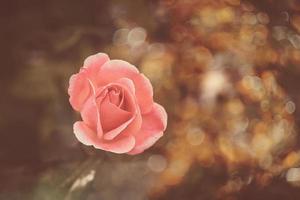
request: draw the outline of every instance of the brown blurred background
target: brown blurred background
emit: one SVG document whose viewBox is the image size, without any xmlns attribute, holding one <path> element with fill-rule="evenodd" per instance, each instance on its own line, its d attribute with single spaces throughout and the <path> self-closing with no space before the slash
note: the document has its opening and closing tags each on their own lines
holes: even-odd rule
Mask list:
<svg viewBox="0 0 300 200">
<path fill-rule="evenodd" d="M 229 200 L 276 199 L 300 200 L 300 153 L 299 149 L 300 95 L 300 2 L 296 0 L 255 0 L 251 1 L 237 0 L 110 0 L 69 1 L 65 0 L 39 1 L 3 0 L 0 5 L 0 45 L 1 68 L 0 79 L 0 199 L 7 200 L 100 200 L 168 200 L 205 200 L 224 199 Z M 136 65 L 151 81 L 155 90 L 154 99 L 166 108 L 169 117 L 167 130 L 164 137 L 150 149 L 139 155 L 133 156 L 112 154 L 81 145 L 74 137 L 71 127 L 79 116 L 71 108 L 68 102 L 67 88 L 70 75 L 78 71 L 86 57 L 97 52 L 105 52 L 112 58 L 124 59 Z"/>
</svg>

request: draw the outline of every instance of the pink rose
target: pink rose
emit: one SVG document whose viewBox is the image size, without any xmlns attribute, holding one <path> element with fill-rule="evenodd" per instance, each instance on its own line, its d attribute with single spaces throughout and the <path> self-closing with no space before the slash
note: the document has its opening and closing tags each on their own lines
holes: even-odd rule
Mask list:
<svg viewBox="0 0 300 200">
<path fill-rule="evenodd" d="M 163 107 L 153 101 L 153 91 L 151 83 L 143 74 L 139 73 L 138 69 L 127 62 L 120 60 L 110 60 L 106 54 L 98 53 L 98 54 L 90 56 L 84 61 L 84 64 L 79 73 L 71 76 L 68 92 L 70 96 L 69 102 L 75 110 L 80 112 L 83 121 L 77 121 L 74 125 L 74 131 L 75 135 L 80 142 L 86 145 L 93 145 L 95 148 L 117 153 L 139 154 L 151 146 L 162 136 L 167 124 L 167 115 Z"/>
</svg>

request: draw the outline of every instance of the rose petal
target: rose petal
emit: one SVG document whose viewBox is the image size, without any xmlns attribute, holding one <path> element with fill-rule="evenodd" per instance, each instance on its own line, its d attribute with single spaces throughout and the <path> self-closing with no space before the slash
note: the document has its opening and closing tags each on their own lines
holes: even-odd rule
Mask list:
<svg viewBox="0 0 300 200">
<path fill-rule="evenodd" d="M 90 94 L 91 90 L 92 89 L 96 89 L 97 85 L 97 76 L 99 72 L 102 65 L 109 60 L 109 58 L 106 54 L 100 53 L 96 54 L 88 57 L 84 62 L 84 66 L 83 67 L 78 74 L 72 75 L 69 82 L 69 86 L 68 93 L 70 97 L 69 101 L 72 106 L 75 110 L 79 111 L 81 110 L 83 105 L 87 99 Z"/>
<path fill-rule="evenodd" d="M 108 141 L 102 142 L 104 141 L 99 141 L 93 146 L 96 148 L 112 152 L 121 154 L 122 153 L 126 153 L 132 150 L 135 144 L 135 138 L 132 136 L 125 136 L 127 137 L 122 137 L 116 140 Z"/>
<path fill-rule="evenodd" d="M 119 84 L 123 87 L 126 87 L 132 94 L 133 96 L 135 93 L 135 86 L 132 80 L 131 80 L 127 78 L 121 78 L 116 81 L 114 82 L 118 84 Z"/>
<path fill-rule="evenodd" d="M 101 118 L 99 110 L 96 101 L 102 102 L 102 101 L 104 98 L 104 96 L 99 96 L 97 100 L 94 98 L 96 98 L 95 96 L 91 96 L 86 102 L 83 107 L 81 111 L 81 116 L 84 122 L 90 127 L 97 132 L 98 137 L 99 137 L 100 139 L 103 134 L 103 129 L 101 123 Z"/>
<path fill-rule="evenodd" d="M 139 130 L 141 129 L 142 123 L 142 117 L 139 111 L 133 118 L 132 122 L 126 127 L 127 128 L 123 130 L 120 134 L 129 136 L 130 135 L 136 135 Z"/>
<path fill-rule="evenodd" d="M 152 146 L 163 136 L 163 132 L 159 132 L 146 130 L 142 132 L 139 133 L 143 135 L 144 135 L 143 143 L 138 144 L 127 154 L 134 155 L 141 153 Z M 141 140 L 143 139 L 138 139 Z M 138 140 L 137 138 L 136 140 Z"/>
<path fill-rule="evenodd" d="M 86 145 L 93 145 L 95 148 L 104 150 L 116 153 L 126 153 L 130 151 L 134 147 L 135 143 L 135 138 L 132 136 L 128 136 L 120 138 L 117 140 L 106 142 L 108 141 L 102 142 L 104 141 L 99 140 L 99 138 L 95 137 L 95 133 L 87 126 L 82 122 L 79 121 L 74 124 L 74 132 L 77 139 L 82 143 Z"/>
<path fill-rule="evenodd" d="M 154 103 L 151 111 L 148 113 L 144 115 L 142 115 L 143 119 L 143 123 L 142 128 L 146 129 L 147 130 L 156 130 L 163 131 L 166 129 L 167 121 L 167 115 L 165 109 L 160 105 L 156 103 Z"/>
<path fill-rule="evenodd" d="M 138 74 L 140 75 L 136 75 L 133 79 L 134 84 L 135 82 L 136 91 L 136 95 L 137 101 L 140 107 L 141 111 L 142 114 L 151 111 L 152 106 L 154 102 L 153 101 L 153 88 L 149 79 L 142 74 Z"/>
<path fill-rule="evenodd" d="M 126 129 L 133 120 L 135 118 L 132 118 L 130 119 L 116 128 L 109 131 L 104 134 L 104 139 L 107 140 L 112 140 L 122 133 L 122 131 Z"/>
<path fill-rule="evenodd" d="M 119 127 L 120 125 L 125 123 L 125 122 L 129 121 L 132 116 L 132 114 L 131 113 L 121 109 L 115 105 L 110 102 L 108 96 L 106 96 L 100 106 L 100 114 L 102 127 L 104 131 L 104 132 L 108 132 Z"/>
<path fill-rule="evenodd" d="M 133 150 L 128 153 L 133 155 L 136 154 L 143 152 L 146 149 L 150 147 L 163 135 L 163 131 L 166 129 L 167 121 L 167 116 L 166 112 L 162 106 L 158 104 L 154 103 L 153 106 L 152 110 L 148 113 L 142 116 L 143 118 L 141 130 L 137 133 L 135 137 L 136 139 L 136 145 Z"/>
<path fill-rule="evenodd" d="M 96 79 L 99 72 L 103 64 L 110 60 L 107 54 L 101 53 L 97 53 L 99 54 L 92 55 L 86 58 L 84 62 L 83 68 L 86 69 L 87 69 L 88 74 L 91 79 Z"/>
<path fill-rule="evenodd" d="M 105 85 L 109 83 L 113 82 L 121 78 L 128 78 L 130 79 L 136 75 L 140 73 L 139 72 L 136 67 L 135 67 L 129 63 L 121 60 L 110 60 L 103 65 L 100 71 L 100 76 L 101 78 L 100 83 Z"/>
<path fill-rule="evenodd" d="M 83 105 L 87 99 L 91 91 L 90 92 L 90 88 L 89 84 L 86 79 L 85 75 L 80 73 L 71 76 L 69 83 L 68 93 L 70 97 L 69 99 L 70 103 L 74 110 L 79 111 L 81 110 Z"/>
<path fill-rule="evenodd" d="M 78 122 L 75 122 L 73 127 L 74 133 L 77 139 L 82 143 L 86 145 L 93 145 L 95 138 L 95 134 L 85 123 L 81 121 L 76 121 Z"/>
</svg>

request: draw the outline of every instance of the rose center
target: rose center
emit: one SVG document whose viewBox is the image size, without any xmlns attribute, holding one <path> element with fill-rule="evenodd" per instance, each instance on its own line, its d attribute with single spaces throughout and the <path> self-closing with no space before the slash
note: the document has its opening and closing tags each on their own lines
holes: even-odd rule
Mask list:
<svg viewBox="0 0 300 200">
<path fill-rule="evenodd" d="M 119 88 L 114 87 L 110 87 L 109 89 L 108 87 L 108 92 L 107 94 L 109 98 L 109 101 L 113 104 L 119 107 L 121 107 L 123 103 L 124 97 L 123 91 Z"/>
</svg>

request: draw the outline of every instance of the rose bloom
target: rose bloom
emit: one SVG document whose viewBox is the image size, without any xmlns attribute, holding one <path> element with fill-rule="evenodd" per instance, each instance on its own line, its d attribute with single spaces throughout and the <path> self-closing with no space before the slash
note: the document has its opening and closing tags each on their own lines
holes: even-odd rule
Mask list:
<svg viewBox="0 0 300 200">
<path fill-rule="evenodd" d="M 82 121 L 77 121 L 74 125 L 74 132 L 77 139 L 82 143 L 86 145 L 92 145 L 96 148 L 116 153 L 120 153 L 137 154 L 152 146 L 162 135 L 167 125 L 167 115 L 165 109 L 160 105 L 153 101 L 153 91 L 151 83 L 143 74 L 139 73 L 138 69 L 127 62 L 120 60 L 110 60 L 106 54 L 98 53 L 98 54 L 90 56 L 84 61 L 84 65 L 77 74 L 72 75 L 70 79 L 68 92 L 70 97 L 69 100 L 73 108 L 81 114 Z"/>
</svg>

